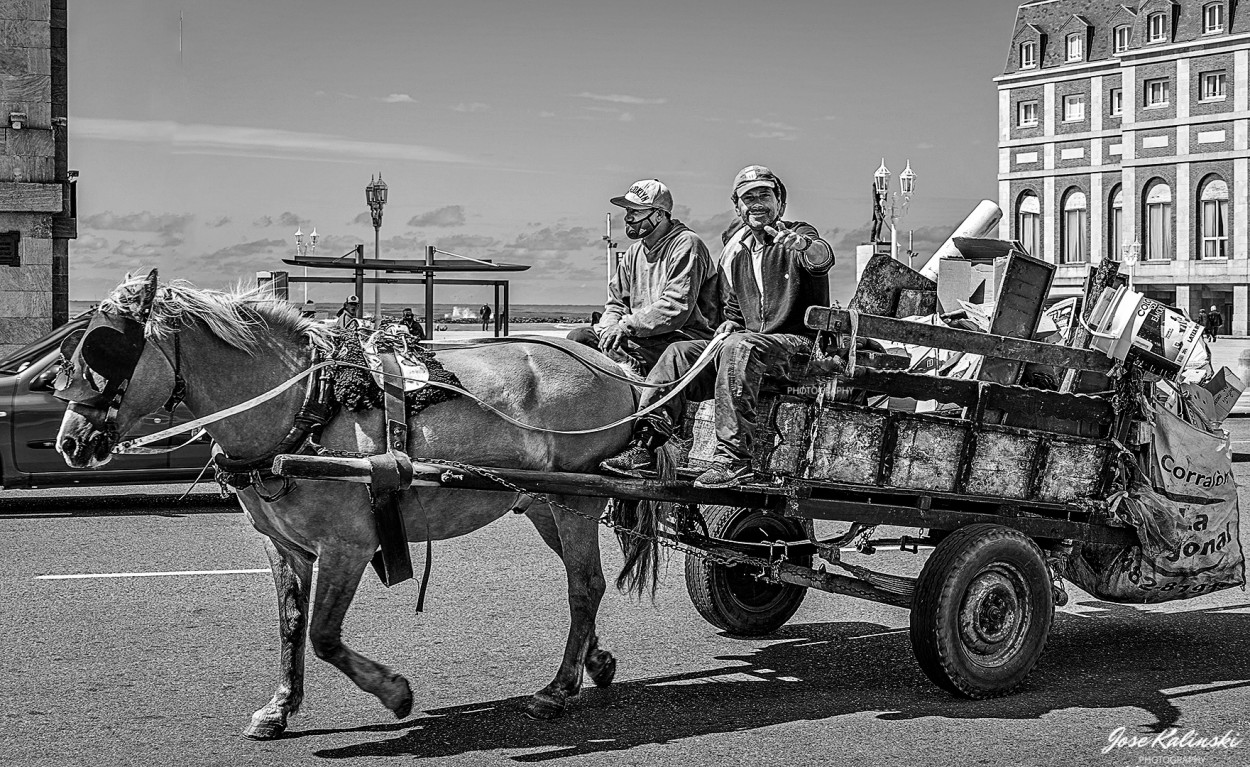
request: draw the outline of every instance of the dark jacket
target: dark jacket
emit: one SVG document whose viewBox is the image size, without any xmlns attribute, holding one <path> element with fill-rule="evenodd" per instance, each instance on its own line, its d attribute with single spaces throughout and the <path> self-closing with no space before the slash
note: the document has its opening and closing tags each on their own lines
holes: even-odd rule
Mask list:
<svg viewBox="0 0 1250 767">
<path fill-rule="evenodd" d="M 807 307 L 829 305 L 828 271 L 833 262 L 818 270 L 811 268 L 801 253 L 771 244 L 772 238 L 766 235 L 761 271 L 763 292 L 756 281 L 751 251 L 755 234 L 746 229 L 729 238 L 721 257 L 721 290 L 724 301 L 724 319 L 734 321 L 748 331 L 771 334 L 784 333 L 813 336 L 816 332 L 803 325 Z M 786 222 L 786 227 L 812 239 L 819 239 L 819 234 L 813 226 L 804 222 Z"/>
</svg>

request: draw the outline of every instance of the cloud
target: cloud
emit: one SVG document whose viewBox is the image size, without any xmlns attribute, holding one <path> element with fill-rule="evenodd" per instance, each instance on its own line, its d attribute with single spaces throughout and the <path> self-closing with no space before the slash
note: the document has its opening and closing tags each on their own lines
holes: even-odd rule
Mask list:
<svg viewBox="0 0 1250 767">
<path fill-rule="evenodd" d="M 477 102 L 471 102 L 467 103 L 460 103 L 450 108 L 454 111 L 465 113 L 475 113 L 489 111 L 491 107 L 485 103 Z"/>
<path fill-rule="evenodd" d="M 376 99 L 386 103 L 418 103 L 409 94 L 393 93 L 383 97 Z"/>
<path fill-rule="evenodd" d="M 267 228 L 274 225 L 274 221 L 272 217 L 268 216 L 262 216 L 255 219 L 252 223 L 253 226 L 263 228 Z"/>
<path fill-rule="evenodd" d="M 631 122 L 635 119 L 633 114 L 629 112 L 623 112 L 619 115 L 618 120 L 624 122 Z"/>
<path fill-rule="evenodd" d="M 928 150 L 936 148 L 936 145 L 928 142 L 923 142 L 916 144 L 916 148 L 922 150 Z"/>
<path fill-rule="evenodd" d="M 553 118 L 557 116 L 556 112 L 546 111 L 542 111 L 538 113 L 540 118 Z"/>
<path fill-rule="evenodd" d="M 458 253 L 464 250 L 479 250 L 498 247 L 501 243 L 496 239 L 488 236 L 480 235 L 458 234 L 440 238 L 435 243 L 436 247 L 445 250 Z"/>
<path fill-rule="evenodd" d="M 748 121 L 739 121 L 743 124 L 763 129 L 748 133 L 748 138 L 759 139 L 767 139 L 791 141 L 797 138 L 798 127 L 786 123 L 775 121 L 767 121 L 760 118 L 755 118 Z"/>
<path fill-rule="evenodd" d="M 299 227 L 301 222 L 300 217 L 293 213 L 289 212 L 283 212 L 277 219 L 278 224 L 288 228 L 292 226 Z"/>
<path fill-rule="evenodd" d="M 364 141 L 328 134 L 235 126 L 178 123 L 171 121 L 76 118 L 72 129 L 76 138 L 135 143 L 152 143 L 168 145 L 174 154 L 259 157 L 280 159 L 301 158 L 322 160 L 377 159 L 464 164 L 475 162 L 467 156 L 422 145 Z"/>
<path fill-rule="evenodd" d="M 74 255 L 78 255 L 85 252 L 101 252 L 109 249 L 109 241 L 105 238 L 99 236 L 88 234 L 80 234 L 78 238 L 73 241 L 72 248 Z"/>
<path fill-rule="evenodd" d="M 372 221 L 371 214 L 367 211 L 358 214 L 349 224 L 352 225 L 361 225 L 372 226 Z"/>
<path fill-rule="evenodd" d="M 260 254 L 271 252 L 274 248 L 287 248 L 288 244 L 283 239 L 259 239 L 225 247 L 215 251 L 205 257 L 208 261 L 216 262 L 237 261 L 242 258 L 249 259 Z"/>
<path fill-rule="evenodd" d="M 205 222 L 205 226 L 212 228 L 219 228 L 228 224 L 231 223 L 231 218 L 225 215 Z"/>
<path fill-rule="evenodd" d="M 407 226 L 416 228 L 423 227 L 445 227 L 463 225 L 465 221 L 463 207 L 459 205 L 446 206 L 414 216 L 407 222 Z"/>
<path fill-rule="evenodd" d="M 563 252 L 576 251 L 601 244 L 601 235 L 585 227 L 578 226 L 569 228 L 546 227 L 536 232 L 520 234 L 508 248 L 517 253 L 530 253 L 548 251 Z"/>
<path fill-rule="evenodd" d="M 589 92 L 576 93 L 575 98 L 581 98 L 600 101 L 623 104 L 640 105 L 653 105 L 664 104 L 667 100 L 663 98 L 647 98 L 635 96 L 618 94 L 597 94 Z"/>
<path fill-rule="evenodd" d="M 195 217 L 191 214 L 166 213 L 156 214 L 146 211 L 121 215 L 108 211 L 78 218 L 79 226 L 88 230 L 93 229 L 113 231 L 146 232 L 159 232 L 182 231 Z"/>
</svg>

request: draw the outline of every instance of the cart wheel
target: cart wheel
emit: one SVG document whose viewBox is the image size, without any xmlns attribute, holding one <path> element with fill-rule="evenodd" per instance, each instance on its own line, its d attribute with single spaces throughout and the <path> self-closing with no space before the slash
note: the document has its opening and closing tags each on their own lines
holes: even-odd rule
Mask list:
<svg viewBox="0 0 1250 767">
<path fill-rule="evenodd" d="M 925 674 L 943 689 L 969 698 L 984 699 L 1008 693 L 1023 681 L 1041 656 L 1053 619 L 1054 606 L 1050 577 L 1040 550 L 1029 538 L 1014 530 L 994 524 L 973 524 L 953 532 L 938 545 L 923 568 L 916 587 L 910 619 L 910 635 L 915 655 Z"/>
<path fill-rule="evenodd" d="M 733 634 L 754 636 L 769 634 L 784 625 L 800 606 L 806 594 L 806 588 L 785 584 L 774 584 L 757 580 L 751 568 L 719 565 L 688 554 L 685 566 L 686 585 L 692 602 L 699 614 L 712 624 Z M 798 521 L 755 509 L 721 506 L 701 506 L 700 511 L 707 525 L 708 535 L 738 542 L 791 541 L 807 539 Z M 792 558 L 794 565 L 811 566 L 811 555 Z"/>
</svg>

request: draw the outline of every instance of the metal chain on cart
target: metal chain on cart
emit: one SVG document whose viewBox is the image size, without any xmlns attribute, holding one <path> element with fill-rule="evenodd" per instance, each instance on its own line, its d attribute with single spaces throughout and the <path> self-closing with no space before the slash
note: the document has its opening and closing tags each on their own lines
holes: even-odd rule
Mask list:
<svg viewBox="0 0 1250 767">
<path fill-rule="evenodd" d="M 495 482 L 513 491 L 562 510 L 581 518 L 603 525 L 618 534 L 649 542 L 655 542 L 661 546 L 678 552 L 724 565 L 732 565 L 750 563 L 750 558 L 745 555 L 739 556 L 693 548 L 662 535 L 648 535 L 619 524 L 602 515 L 591 515 L 553 499 L 546 494 L 528 490 L 489 470 L 469 464 L 442 459 L 418 459 L 424 463 L 447 467 L 475 474 Z"/>
</svg>

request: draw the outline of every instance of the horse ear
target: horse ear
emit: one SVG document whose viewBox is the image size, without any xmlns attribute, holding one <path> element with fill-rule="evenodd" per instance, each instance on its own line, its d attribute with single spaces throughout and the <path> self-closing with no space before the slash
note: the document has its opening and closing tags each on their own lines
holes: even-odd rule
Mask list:
<svg viewBox="0 0 1250 767">
<path fill-rule="evenodd" d="M 149 317 L 156 292 L 158 279 L 158 270 L 153 268 L 147 277 L 141 294 L 140 315 L 141 319 L 146 322 L 147 318 Z"/>
</svg>

